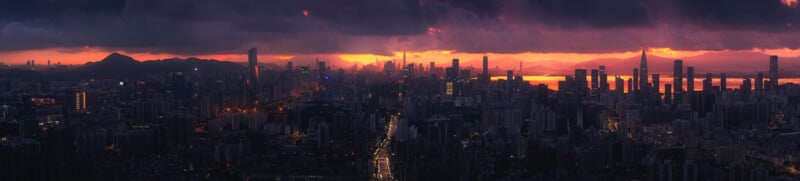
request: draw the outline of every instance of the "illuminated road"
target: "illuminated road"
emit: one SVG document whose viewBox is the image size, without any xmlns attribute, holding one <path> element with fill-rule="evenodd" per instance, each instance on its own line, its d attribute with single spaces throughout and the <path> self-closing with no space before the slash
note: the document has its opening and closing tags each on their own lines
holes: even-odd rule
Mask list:
<svg viewBox="0 0 800 181">
<path fill-rule="evenodd" d="M 397 120 L 397 116 L 391 116 L 389 124 L 386 132 L 386 136 L 378 146 L 376 150 L 375 150 L 373 163 L 374 167 L 373 180 L 394 180 L 390 167 L 391 166 L 389 153 L 391 141 L 394 135 L 396 130 Z"/>
</svg>

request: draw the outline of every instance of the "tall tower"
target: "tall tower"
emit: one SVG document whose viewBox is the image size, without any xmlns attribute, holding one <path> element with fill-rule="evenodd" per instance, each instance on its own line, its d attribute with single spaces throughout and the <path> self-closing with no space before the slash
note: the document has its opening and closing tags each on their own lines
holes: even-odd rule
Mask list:
<svg viewBox="0 0 800 181">
<path fill-rule="evenodd" d="M 758 73 L 756 78 L 755 81 L 755 91 L 756 93 L 760 93 L 762 92 L 764 87 L 763 84 L 764 82 L 763 77 L 763 73 Z"/>
<path fill-rule="evenodd" d="M 689 66 L 688 68 L 687 66 L 687 91 L 690 92 L 694 92 L 694 67 Z"/>
<path fill-rule="evenodd" d="M 633 76 L 632 89 L 629 90 L 629 92 L 631 92 L 638 91 L 639 87 L 640 78 L 643 79 L 647 79 L 647 77 L 639 77 L 639 69 L 635 68 L 633 70 Z"/>
<path fill-rule="evenodd" d="M 251 48 L 248 52 L 248 58 L 249 80 L 250 84 L 254 86 L 254 87 L 258 87 L 259 73 L 258 66 L 257 53 L 257 49 L 255 48 Z"/>
<path fill-rule="evenodd" d="M 674 90 L 673 93 L 675 94 L 676 100 L 679 95 L 683 92 L 683 61 L 681 60 L 676 60 L 674 61 L 673 80 L 673 86 Z"/>
<path fill-rule="evenodd" d="M 488 56 L 483 56 L 483 64 L 481 78 L 483 83 L 488 83 L 490 79 L 489 70 L 488 65 L 489 67 L 489 63 Z"/>
<path fill-rule="evenodd" d="M 727 77 L 726 73 L 721 73 L 720 78 L 720 88 L 722 92 L 725 92 L 727 88 Z"/>
<path fill-rule="evenodd" d="M 772 55 L 774 56 L 770 56 L 770 65 L 769 69 L 770 83 L 770 89 L 773 90 L 777 89 L 778 85 L 779 76 L 778 65 L 778 56 Z"/>
<path fill-rule="evenodd" d="M 646 55 L 644 50 L 642 50 L 641 58 L 640 63 L 639 71 L 640 75 L 639 74 L 640 80 L 638 89 L 646 89 L 648 84 L 648 71 L 647 64 Z"/>
<path fill-rule="evenodd" d="M 660 93 L 660 75 L 658 74 L 652 74 L 652 84 L 651 88 L 652 88 L 658 93 Z"/>
<path fill-rule="evenodd" d="M 599 75 L 599 71 L 596 69 L 591 69 L 591 90 L 593 91 L 597 91 L 599 88 L 599 79 L 598 81 Z"/>
<path fill-rule="evenodd" d="M 405 67 L 408 65 L 406 61 L 406 53 L 404 50 L 403 55 L 403 59 L 402 66 Z"/>
<path fill-rule="evenodd" d="M 609 86 L 607 78 L 606 68 L 605 65 L 601 65 L 600 67 L 599 65 L 599 72 L 600 78 L 599 76 L 600 82 L 600 90 L 604 91 L 608 91 L 609 90 Z"/>
</svg>

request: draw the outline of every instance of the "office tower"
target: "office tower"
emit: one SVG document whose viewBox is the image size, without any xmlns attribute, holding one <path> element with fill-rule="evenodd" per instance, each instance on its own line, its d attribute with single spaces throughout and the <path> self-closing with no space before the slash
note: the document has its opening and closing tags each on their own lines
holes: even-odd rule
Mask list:
<svg viewBox="0 0 800 181">
<path fill-rule="evenodd" d="M 578 90 L 580 94 L 588 93 L 588 87 L 587 74 L 586 69 L 575 69 L 575 70 L 574 74 L 577 86 L 577 90 Z"/>
<path fill-rule="evenodd" d="M 432 61 L 428 64 L 430 64 L 429 66 L 429 70 L 432 74 L 435 70 L 435 63 L 436 62 Z"/>
<path fill-rule="evenodd" d="M 616 75 L 615 78 L 615 91 L 617 91 L 619 93 L 624 93 L 624 80 L 618 75 Z"/>
<path fill-rule="evenodd" d="M 404 66 L 408 65 L 406 61 L 406 53 L 404 50 L 403 54 L 403 58 L 402 65 Z"/>
<path fill-rule="evenodd" d="M 608 91 L 609 89 L 609 85 L 607 79 L 606 67 L 603 65 L 602 64 L 599 68 L 600 80 L 599 86 L 601 91 Z"/>
<path fill-rule="evenodd" d="M 669 103 L 672 102 L 672 85 L 670 84 L 665 84 L 665 88 L 664 101 L 665 102 Z"/>
<path fill-rule="evenodd" d="M 255 48 L 251 48 L 248 52 L 248 67 L 250 75 L 249 78 L 250 84 L 254 86 L 254 87 L 258 87 L 259 73 L 258 66 L 257 53 L 257 49 Z"/>
<path fill-rule="evenodd" d="M 763 92 L 763 88 L 764 88 L 763 84 L 764 82 L 763 77 L 763 73 L 758 73 L 756 78 L 755 81 L 755 91 L 756 93 L 760 93 Z"/>
<path fill-rule="evenodd" d="M 744 78 L 743 81 L 742 86 L 741 84 L 740 90 L 742 90 L 745 94 L 749 94 L 751 90 L 751 81 L 749 77 L 748 78 Z"/>
<path fill-rule="evenodd" d="M 458 60 L 457 58 L 452 60 L 451 71 L 451 75 L 448 77 L 452 80 L 458 79 L 459 74 L 460 76 L 459 59 Z"/>
<path fill-rule="evenodd" d="M 650 86 L 656 91 L 654 92 L 660 92 L 660 75 L 658 74 L 652 74 L 652 84 L 654 85 Z"/>
<path fill-rule="evenodd" d="M 683 89 L 683 61 L 681 60 L 676 60 L 674 61 L 673 80 L 673 86 L 675 97 L 682 93 Z"/>
<path fill-rule="evenodd" d="M 291 71 L 290 72 L 294 70 L 293 63 L 294 62 L 290 61 L 287 63 L 287 71 Z"/>
<path fill-rule="evenodd" d="M 635 68 L 633 70 L 633 89 L 631 89 L 627 92 L 631 92 L 636 91 L 639 89 L 639 81 L 640 77 L 639 73 L 639 69 Z M 646 79 L 646 77 L 642 77 L 642 79 Z"/>
<path fill-rule="evenodd" d="M 591 88 L 593 91 L 597 91 L 599 88 L 599 81 L 598 79 L 599 75 L 599 71 L 596 69 L 591 69 Z"/>
<path fill-rule="evenodd" d="M 628 91 L 629 93 L 632 92 L 633 88 L 633 85 L 634 81 L 630 78 L 627 80 L 628 84 Z"/>
<path fill-rule="evenodd" d="M 640 75 L 639 74 L 640 80 L 641 81 L 637 84 L 640 86 L 635 89 L 646 89 L 648 84 L 648 80 L 646 79 L 650 76 L 648 76 L 648 72 L 646 56 L 644 49 L 642 52 L 640 63 L 639 71 Z"/>
<path fill-rule="evenodd" d="M 769 69 L 770 83 L 770 89 L 772 90 L 776 90 L 778 87 L 779 83 L 779 79 L 778 60 L 778 56 L 773 56 L 770 56 L 770 65 Z"/>
<path fill-rule="evenodd" d="M 49 68 L 51 64 L 51 62 L 48 58 L 47 64 L 47 68 Z"/>
<path fill-rule="evenodd" d="M 726 91 L 727 87 L 727 77 L 726 73 L 721 73 L 720 80 L 720 88 L 722 92 Z"/>
<path fill-rule="evenodd" d="M 490 79 L 489 70 L 488 65 L 489 67 L 489 63 L 488 56 L 483 56 L 483 64 L 481 78 L 482 83 L 488 83 Z"/>
<path fill-rule="evenodd" d="M 687 66 L 687 75 L 686 73 L 687 79 L 687 92 L 694 92 L 694 67 L 689 66 L 688 68 Z"/>
<path fill-rule="evenodd" d="M 513 71 L 514 70 L 508 70 L 507 72 L 506 79 L 508 81 L 512 81 L 513 79 L 513 74 L 514 76 Z"/>
<path fill-rule="evenodd" d="M 707 73 L 705 79 L 703 81 L 703 91 L 706 92 L 711 91 L 713 78 L 711 73 Z"/>
</svg>

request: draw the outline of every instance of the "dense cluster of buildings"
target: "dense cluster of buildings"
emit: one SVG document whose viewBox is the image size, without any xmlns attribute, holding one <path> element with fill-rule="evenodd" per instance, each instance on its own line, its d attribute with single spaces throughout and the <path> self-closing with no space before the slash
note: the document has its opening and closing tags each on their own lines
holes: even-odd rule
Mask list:
<svg viewBox="0 0 800 181">
<path fill-rule="evenodd" d="M 695 87 L 695 68 L 675 59 L 672 82 L 662 82 L 662 76 L 648 69 L 646 56 L 643 51 L 640 64 L 627 80 L 614 75 L 614 90 L 609 84 L 607 68 L 579 69 L 559 83 L 556 91 L 544 84 L 532 85 L 510 69 L 501 77 L 498 71 L 489 71 L 489 57 L 483 56 L 481 72 L 461 67 L 459 58 L 447 67 L 411 63 L 381 62 L 347 70 L 330 67 L 324 60 L 311 65 L 266 66 L 258 63 L 257 49 L 250 49 L 246 71 L 224 72 L 189 66 L 143 77 L 90 77 L 78 80 L 32 79 L 11 72 L 28 69 L 38 72 L 66 72 L 80 68 L 26 65 L 0 68 L 4 76 L 0 77 L 0 173 L 11 180 L 59 180 L 66 178 L 85 180 L 198 180 L 203 179 L 306 180 L 586 180 L 743 180 L 800 179 L 800 86 L 792 83 L 779 84 L 778 57 L 770 57 L 766 81 L 763 73 L 741 77 L 741 87 L 727 87 L 728 78 L 725 73 L 706 73 L 701 86 Z"/>
</svg>

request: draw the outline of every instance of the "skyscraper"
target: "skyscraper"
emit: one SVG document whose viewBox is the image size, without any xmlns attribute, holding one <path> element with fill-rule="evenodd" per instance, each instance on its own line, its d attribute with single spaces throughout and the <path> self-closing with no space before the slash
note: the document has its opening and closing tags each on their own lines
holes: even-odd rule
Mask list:
<svg viewBox="0 0 800 181">
<path fill-rule="evenodd" d="M 694 92 L 694 67 L 689 66 L 688 68 L 687 66 L 687 92 Z"/>
<path fill-rule="evenodd" d="M 451 66 L 453 73 L 454 76 L 453 79 L 458 79 L 459 74 L 460 76 L 459 58 L 458 60 L 457 58 L 452 60 L 452 68 Z"/>
<path fill-rule="evenodd" d="M 764 88 L 763 84 L 764 82 L 763 77 L 763 73 L 758 73 L 756 78 L 755 81 L 755 91 L 756 93 L 760 93 L 763 92 L 763 88 Z"/>
<path fill-rule="evenodd" d="M 664 98 L 664 102 L 668 103 L 672 102 L 672 85 L 670 84 L 665 84 L 665 91 Z"/>
<path fill-rule="evenodd" d="M 707 73 L 705 79 L 703 81 L 703 90 L 704 92 L 708 92 L 711 91 L 712 87 L 712 82 L 713 80 L 712 73 Z"/>
<path fill-rule="evenodd" d="M 656 92 L 660 92 L 660 75 L 658 74 L 652 74 L 652 86 L 651 86 Z"/>
<path fill-rule="evenodd" d="M 740 90 L 742 90 L 745 94 L 749 94 L 751 90 L 751 82 L 750 78 L 744 78 L 743 81 L 742 86 L 741 84 Z"/>
<path fill-rule="evenodd" d="M 778 56 L 772 55 L 774 56 L 770 56 L 770 66 L 769 70 L 770 82 L 770 89 L 773 90 L 777 89 L 779 83 L 779 79 L 778 60 Z"/>
<path fill-rule="evenodd" d="M 628 87 L 628 91 L 629 93 L 632 92 L 633 88 L 633 85 L 634 81 L 630 78 L 626 81 L 628 82 L 628 86 L 626 87 Z"/>
<path fill-rule="evenodd" d="M 639 86 L 639 81 L 640 77 L 639 73 L 639 69 L 635 68 L 633 70 L 633 89 L 630 89 L 629 92 L 633 92 L 638 90 Z M 647 79 L 647 77 L 641 77 L 641 79 Z"/>
<path fill-rule="evenodd" d="M 582 94 L 588 93 L 588 87 L 587 74 L 586 69 L 575 69 L 575 78 L 577 86 L 577 89 L 581 95 Z"/>
<path fill-rule="evenodd" d="M 481 78 L 481 82 L 484 83 L 488 83 L 490 79 L 489 71 L 489 67 L 488 69 L 489 63 L 488 56 L 483 56 L 483 64 Z"/>
<path fill-rule="evenodd" d="M 722 92 L 726 91 L 727 87 L 727 77 L 726 73 L 721 73 L 720 78 L 720 88 Z"/>
<path fill-rule="evenodd" d="M 648 71 L 647 64 L 646 55 L 644 50 L 642 50 L 641 58 L 640 63 L 639 71 L 640 75 L 639 76 L 640 78 L 639 87 L 636 88 L 639 89 L 646 89 L 648 85 L 648 80 L 646 79 L 650 76 L 648 76 Z"/>
<path fill-rule="evenodd" d="M 600 90 L 604 91 L 608 91 L 609 89 L 609 85 L 607 79 L 606 67 L 603 65 L 602 64 L 599 68 L 600 80 L 599 87 L 600 85 Z"/>
<path fill-rule="evenodd" d="M 433 61 L 431 61 L 428 70 L 429 68 L 429 72 L 434 73 L 436 69 L 435 68 L 435 62 Z"/>
<path fill-rule="evenodd" d="M 675 97 L 679 97 L 677 96 L 682 93 L 683 89 L 683 62 L 682 60 L 676 60 L 674 61 L 673 78 L 673 85 Z"/>
<path fill-rule="evenodd" d="M 254 87 L 258 87 L 259 73 L 258 66 L 257 53 L 257 49 L 255 48 L 251 48 L 248 52 L 248 64 L 249 74 L 250 72 L 249 80 L 250 84 L 254 86 Z"/>
<path fill-rule="evenodd" d="M 616 91 L 621 94 L 622 93 L 624 93 L 624 80 L 618 75 L 616 75 L 615 78 L 615 91 Z"/>
<path fill-rule="evenodd" d="M 599 88 L 599 81 L 598 79 L 599 75 L 599 71 L 596 69 L 591 69 L 591 88 L 593 91 L 597 91 Z"/>
</svg>

